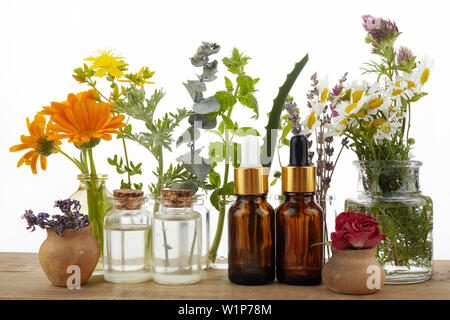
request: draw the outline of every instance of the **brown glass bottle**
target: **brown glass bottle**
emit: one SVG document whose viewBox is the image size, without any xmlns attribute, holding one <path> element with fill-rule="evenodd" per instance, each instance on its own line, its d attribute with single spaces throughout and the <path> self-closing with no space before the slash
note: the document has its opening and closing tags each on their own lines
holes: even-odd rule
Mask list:
<svg viewBox="0 0 450 320">
<path fill-rule="evenodd" d="M 231 207 L 229 211 L 229 235 L 228 274 L 229 280 L 235 283 L 247 285 L 261 285 L 269 283 L 273 281 L 275 277 L 275 217 L 274 210 L 266 200 L 266 194 L 260 195 L 237 195 L 237 200 Z"/>
<path fill-rule="evenodd" d="M 312 285 L 321 283 L 321 279 L 323 252 L 322 245 L 310 246 L 314 244 L 323 242 L 323 213 L 321 207 L 315 202 L 315 193 L 300 193 L 284 192 L 285 200 L 283 204 L 277 209 L 276 218 L 276 236 L 277 276 L 278 281 L 285 283 L 297 285 Z"/>
</svg>

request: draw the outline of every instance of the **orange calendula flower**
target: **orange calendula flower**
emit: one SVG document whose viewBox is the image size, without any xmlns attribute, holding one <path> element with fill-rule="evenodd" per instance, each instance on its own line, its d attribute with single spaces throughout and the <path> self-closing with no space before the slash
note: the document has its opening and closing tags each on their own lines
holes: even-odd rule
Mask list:
<svg viewBox="0 0 450 320">
<path fill-rule="evenodd" d="M 50 141 L 49 136 L 51 133 L 46 125 L 46 120 L 44 116 L 37 114 L 32 122 L 27 118 L 27 125 L 30 136 L 22 135 L 20 139 L 22 143 L 17 145 L 12 146 L 9 150 L 11 152 L 16 152 L 28 149 L 32 149 L 23 155 L 17 163 L 17 167 L 20 167 L 24 163 L 30 166 L 33 174 L 37 174 L 37 162 L 40 161 L 41 170 L 46 170 L 48 156 L 56 152 L 55 149 L 62 143 L 57 139 Z"/>
<path fill-rule="evenodd" d="M 125 127 L 124 119 L 125 115 L 112 116 L 109 103 L 99 102 L 95 98 L 93 89 L 88 91 L 68 95 L 67 101 L 59 103 L 57 102 L 52 102 L 50 107 L 45 107 L 41 114 L 52 116 L 48 125 L 53 133 L 47 138 L 50 140 L 69 139 L 68 141 L 78 146 L 88 143 L 93 139 L 97 139 L 112 140 L 111 134 L 120 134 L 119 128 Z"/>
</svg>

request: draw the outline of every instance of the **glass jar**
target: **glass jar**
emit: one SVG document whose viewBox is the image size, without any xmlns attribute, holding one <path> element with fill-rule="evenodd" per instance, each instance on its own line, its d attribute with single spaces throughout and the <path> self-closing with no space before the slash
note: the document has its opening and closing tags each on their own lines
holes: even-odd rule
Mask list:
<svg viewBox="0 0 450 320">
<path fill-rule="evenodd" d="M 235 196 L 221 196 L 218 202 L 219 209 L 218 211 L 216 207 L 213 211 L 215 212 L 211 216 L 211 230 L 215 231 L 210 233 L 211 239 L 210 238 L 209 261 L 210 267 L 217 269 L 221 269 L 225 270 L 228 269 L 228 219 L 226 219 L 226 214 L 233 203 L 235 202 L 236 198 Z"/>
<path fill-rule="evenodd" d="M 416 161 L 372 161 L 368 162 L 354 161 L 355 166 L 359 169 L 359 180 L 357 197 L 346 200 L 345 209 L 369 214 L 375 217 L 380 223 L 381 233 L 385 234 L 388 239 L 378 244 L 377 258 L 386 270 L 386 283 L 393 284 L 418 283 L 430 279 L 432 272 L 432 244 L 433 206 L 431 198 L 422 194 L 419 184 L 419 172 L 422 162 Z"/>
<path fill-rule="evenodd" d="M 192 192 L 189 190 L 163 190 L 162 195 L 159 200 L 159 209 L 154 215 L 152 220 L 153 230 L 152 246 L 153 276 L 154 281 L 163 284 L 176 285 L 196 283 L 202 279 L 202 223 L 201 214 L 193 210 L 192 201 Z"/>
<path fill-rule="evenodd" d="M 80 182 L 78 190 L 70 196 L 71 199 L 80 201 L 81 206 L 80 213 L 88 215 L 92 228 L 92 232 L 100 247 L 100 258 L 93 275 L 99 275 L 103 274 L 103 228 L 104 218 L 106 214 L 112 207 L 109 201 L 112 195 L 106 188 L 105 183 L 108 177 L 107 175 L 99 174 L 80 174 L 76 177 Z"/>
<path fill-rule="evenodd" d="M 209 269 L 209 259 L 208 257 L 210 245 L 210 209 L 204 204 L 207 198 L 207 194 L 196 194 L 192 196 L 192 204 L 193 210 L 201 214 L 202 220 L 202 269 Z M 159 203 L 155 195 L 150 195 L 147 202 L 146 206 L 149 211 L 154 215 L 159 209 Z"/>
<path fill-rule="evenodd" d="M 210 242 L 210 212 L 209 208 L 204 204 L 207 198 L 207 194 L 195 194 L 192 198 L 192 206 L 194 211 L 200 213 L 202 218 L 202 265 L 203 269 L 209 268 L 209 259 L 208 254 L 209 256 Z"/>
<path fill-rule="evenodd" d="M 106 281 L 117 283 L 134 283 L 146 281 L 152 279 L 151 266 L 151 213 L 142 207 L 146 200 L 141 190 L 133 190 L 123 189 L 113 191 L 114 196 L 111 200 L 114 208 L 105 216 L 104 227 L 104 277 Z"/>
</svg>

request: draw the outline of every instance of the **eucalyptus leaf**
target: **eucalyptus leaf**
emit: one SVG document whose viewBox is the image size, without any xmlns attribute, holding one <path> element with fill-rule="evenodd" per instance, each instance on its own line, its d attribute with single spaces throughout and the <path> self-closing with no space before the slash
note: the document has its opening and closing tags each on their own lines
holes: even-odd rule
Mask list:
<svg viewBox="0 0 450 320">
<path fill-rule="evenodd" d="M 193 107 L 193 111 L 200 114 L 207 114 L 212 112 L 216 112 L 220 110 L 220 105 L 216 97 L 215 96 L 211 96 L 199 102 L 194 103 Z"/>
<path fill-rule="evenodd" d="M 206 91 L 206 84 L 197 80 L 189 80 L 185 83 L 183 83 L 184 86 L 187 90 L 193 101 L 195 102 L 199 99 L 203 98 L 202 93 L 202 92 Z"/>
<path fill-rule="evenodd" d="M 217 121 L 216 117 L 212 117 L 208 114 L 192 114 L 188 119 L 189 124 L 192 126 L 196 126 L 197 128 L 206 129 L 213 129 L 217 126 Z"/>
<path fill-rule="evenodd" d="M 184 167 L 191 173 L 197 177 L 200 181 L 204 181 L 207 177 L 209 173 L 211 166 L 203 157 L 202 159 L 202 163 L 200 164 L 190 164 L 184 163 Z"/>
<path fill-rule="evenodd" d="M 175 190 L 191 190 L 192 192 L 192 194 L 194 194 L 198 191 L 198 187 L 196 183 L 191 181 L 184 181 L 180 182 L 173 182 L 170 189 Z"/>
<path fill-rule="evenodd" d="M 189 127 L 188 129 L 184 131 L 182 135 L 178 138 L 176 142 L 176 146 L 178 147 L 182 144 L 186 143 L 190 143 L 196 140 L 200 137 L 200 133 L 199 129 L 193 127 Z"/>
</svg>

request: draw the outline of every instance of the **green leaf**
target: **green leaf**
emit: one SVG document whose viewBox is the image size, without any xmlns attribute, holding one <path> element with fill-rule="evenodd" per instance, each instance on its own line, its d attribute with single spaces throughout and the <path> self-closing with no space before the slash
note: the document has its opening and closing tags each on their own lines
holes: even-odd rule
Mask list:
<svg viewBox="0 0 450 320">
<path fill-rule="evenodd" d="M 233 84 L 231 80 L 225 76 L 224 78 L 225 80 L 225 84 L 226 88 L 229 93 L 232 93 L 234 89 Z"/>
<path fill-rule="evenodd" d="M 222 115 L 222 118 L 224 126 L 225 129 L 234 130 L 237 126 L 237 124 L 232 121 L 232 119 L 225 115 Z"/>
<path fill-rule="evenodd" d="M 222 59 L 222 61 L 227 68 L 230 73 L 237 74 L 237 75 L 244 74 L 244 66 L 248 63 L 249 57 L 242 54 L 241 54 L 237 48 L 233 48 L 231 57 L 226 57 Z"/>
<path fill-rule="evenodd" d="M 273 179 L 271 183 L 270 182 L 270 186 L 274 186 L 276 184 L 277 180 L 278 179 Z"/>
<path fill-rule="evenodd" d="M 284 128 L 281 135 L 281 139 L 286 139 L 287 135 L 291 132 L 293 124 L 289 121 L 285 127 Z"/>
<path fill-rule="evenodd" d="M 217 190 L 214 190 L 210 197 L 210 201 L 213 206 L 216 210 L 220 211 L 219 204 L 219 196 L 220 189 L 215 189 Z"/>
<path fill-rule="evenodd" d="M 238 99 L 241 104 L 251 109 L 255 114 L 252 118 L 258 119 L 259 115 L 259 111 L 258 104 L 256 97 L 251 93 L 250 92 L 243 96 L 239 96 Z"/>
<path fill-rule="evenodd" d="M 246 75 L 239 75 L 236 79 L 236 81 L 239 87 L 239 95 L 241 95 L 243 96 L 250 92 L 254 92 L 254 84 L 253 80 L 250 76 Z"/>
<path fill-rule="evenodd" d="M 276 145 L 277 137 L 280 121 L 281 114 L 283 110 L 286 99 L 291 89 L 299 75 L 308 61 L 308 55 L 306 54 L 304 58 L 300 62 L 296 63 L 294 69 L 288 74 L 286 79 L 283 85 L 279 89 L 278 95 L 274 100 L 273 106 L 269 118 L 268 123 L 266 127 L 266 135 L 264 139 L 263 154 L 268 159 L 262 159 L 262 164 L 266 167 L 270 167 L 272 162 Z"/>
<path fill-rule="evenodd" d="M 199 114 L 207 114 L 212 112 L 216 112 L 220 110 L 220 104 L 218 100 L 215 96 L 211 96 L 199 102 L 194 103 L 193 107 L 193 111 Z"/>
<path fill-rule="evenodd" d="M 212 167 L 209 173 L 209 179 L 210 183 L 214 185 L 215 187 L 219 187 L 221 184 L 221 177 L 219 173 L 215 172 L 213 168 Z"/>
<path fill-rule="evenodd" d="M 428 95 L 428 93 L 423 92 L 419 94 L 415 94 L 410 100 L 410 102 L 415 102 L 419 100 L 423 97 Z"/>
<path fill-rule="evenodd" d="M 251 135 L 254 136 L 260 136 L 259 132 L 255 129 L 251 127 L 243 127 L 236 129 L 233 133 L 237 136 L 239 137 L 243 137 Z"/>
<path fill-rule="evenodd" d="M 227 91 L 217 91 L 215 95 L 220 105 L 220 113 L 224 113 L 236 104 L 237 100 L 233 95 L 233 94 Z"/>
<path fill-rule="evenodd" d="M 226 152 L 225 148 L 225 144 L 222 142 L 211 142 L 209 145 L 209 161 L 212 163 L 218 163 L 224 161 L 225 157 L 225 152 Z"/>
<path fill-rule="evenodd" d="M 219 194 L 223 196 L 227 196 L 234 195 L 234 182 L 232 181 L 226 184 L 221 188 L 219 190 Z"/>
</svg>

